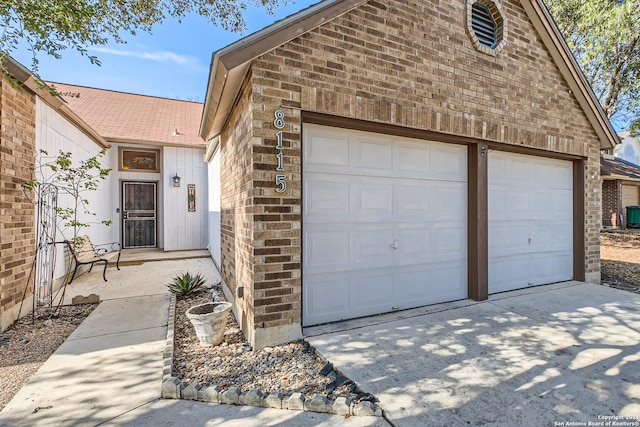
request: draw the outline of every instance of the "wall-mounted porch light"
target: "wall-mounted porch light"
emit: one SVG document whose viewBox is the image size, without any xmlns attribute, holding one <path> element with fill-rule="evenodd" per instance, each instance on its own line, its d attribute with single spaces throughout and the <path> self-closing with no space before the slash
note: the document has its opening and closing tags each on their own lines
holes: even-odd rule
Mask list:
<svg viewBox="0 0 640 427">
<path fill-rule="evenodd" d="M 177 174 L 177 172 L 173 178 L 172 179 L 174 188 L 175 187 L 180 187 L 180 183 L 181 177 L 180 178 Z"/>
</svg>

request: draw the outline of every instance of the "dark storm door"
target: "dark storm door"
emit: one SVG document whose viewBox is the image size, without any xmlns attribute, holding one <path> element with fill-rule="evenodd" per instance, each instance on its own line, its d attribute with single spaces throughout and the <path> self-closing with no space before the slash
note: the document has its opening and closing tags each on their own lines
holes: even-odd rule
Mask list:
<svg viewBox="0 0 640 427">
<path fill-rule="evenodd" d="M 123 182 L 122 201 L 122 212 L 123 248 L 141 248 L 156 247 L 157 221 L 157 183 L 151 182 Z"/>
</svg>

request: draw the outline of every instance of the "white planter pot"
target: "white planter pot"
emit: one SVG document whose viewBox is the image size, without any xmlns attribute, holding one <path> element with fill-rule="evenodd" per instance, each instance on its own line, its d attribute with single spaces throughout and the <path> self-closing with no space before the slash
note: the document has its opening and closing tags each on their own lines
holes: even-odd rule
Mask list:
<svg viewBox="0 0 640 427">
<path fill-rule="evenodd" d="M 186 314 L 196 330 L 196 334 L 199 339 L 202 346 L 215 346 L 220 344 L 224 339 L 224 334 L 228 318 L 228 314 L 232 307 L 231 303 L 227 302 L 213 302 L 194 306 L 187 310 Z"/>
</svg>

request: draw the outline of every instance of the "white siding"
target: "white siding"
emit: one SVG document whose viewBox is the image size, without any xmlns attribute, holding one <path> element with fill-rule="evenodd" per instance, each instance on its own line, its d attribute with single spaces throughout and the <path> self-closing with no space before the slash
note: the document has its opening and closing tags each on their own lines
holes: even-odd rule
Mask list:
<svg viewBox="0 0 640 427">
<path fill-rule="evenodd" d="M 221 264 L 221 230 L 220 226 L 221 212 L 221 204 L 220 200 L 221 190 L 220 167 L 220 152 L 218 150 L 211 160 L 208 166 L 209 202 L 208 222 L 209 226 L 209 251 L 212 257 L 219 267 Z"/>
<path fill-rule="evenodd" d="M 72 160 L 74 164 L 98 154 L 101 148 L 74 125 L 40 99 L 36 97 L 36 150 L 46 150 L 50 158 L 55 158 L 60 151 L 72 152 Z M 114 197 L 114 177 L 112 172 L 106 180 L 102 182 L 98 191 L 85 193 L 81 196 L 89 201 L 89 210 L 97 214 L 96 217 L 80 214 L 80 220 L 87 223 L 93 223 L 90 228 L 81 229 L 80 234 L 87 234 L 95 244 L 118 241 L 119 232 L 117 227 L 118 217 L 115 211 L 117 204 L 113 204 L 117 197 L 117 190 Z M 64 263 L 64 247 L 58 244 L 54 279 L 60 278 L 65 274 Z M 60 193 L 58 200 L 58 207 L 70 207 L 73 203 L 73 197 Z M 73 237 L 72 229 L 63 229 L 58 232 L 55 240 L 59 241 Z M 101 160 L 102 166 L 115 169 L 116 164 L 108 153 Z M 103 220 L 113 220 L 113 225 L 109 227 L 99 223 Z"/>
<path fill-rule="evenodd" d="M 202 249 L 208 245 L 209 236 L 207 222 L 208 210 L 207 163 L 203 161 L 204 149 L 164 147 L 162 155 L 163 159 L 163 172 L 159 187 L 164 195 L 162 202 L 164 209 L 164 216 L 162 226 L 164 230 L 164 251 L 177 250 Z M 187 196 L 188 184 L 195 184 L 196 190 L 196 212 L 188 212 Z M 180 187 L 173 187 L 172 178 L 176 173 L 182 178 Z"/>
</svg>

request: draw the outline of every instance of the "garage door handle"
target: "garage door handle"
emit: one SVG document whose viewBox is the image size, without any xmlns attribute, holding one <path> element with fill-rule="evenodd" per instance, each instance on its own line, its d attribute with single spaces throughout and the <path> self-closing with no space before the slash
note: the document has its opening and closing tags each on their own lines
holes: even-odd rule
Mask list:
<svg viewBox="0 0 640 427">
<path fill-rule="evenodd" d="M 394 240 L 394 243 L 390 246 L 395 250 L 399 249 L 398 248 L 397 240 Z"/>
</svg>

